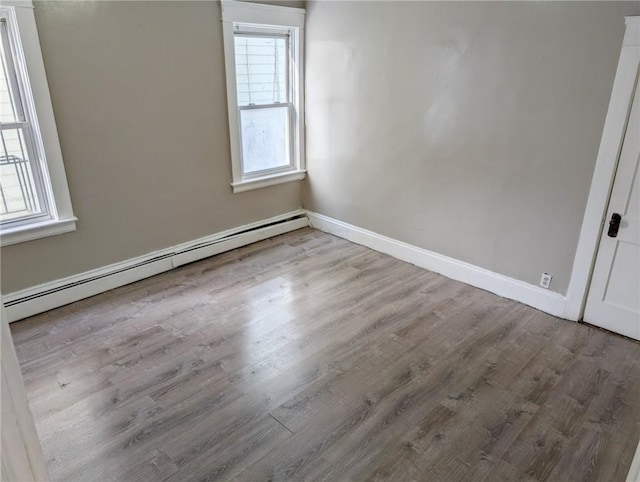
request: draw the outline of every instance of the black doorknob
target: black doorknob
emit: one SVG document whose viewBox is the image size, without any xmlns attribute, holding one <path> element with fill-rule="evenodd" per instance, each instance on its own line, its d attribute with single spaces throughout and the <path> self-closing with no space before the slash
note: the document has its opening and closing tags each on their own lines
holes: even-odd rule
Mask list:
<svg viewBox="0 0 640 482">
<path fill-rule="evenodd" d="M 621 215 L 617 213 L 613 213 L 612 215 L 609 223 L 608 236 L 613 238 L 617 237 L 618 232 L 620 225 L 621 219 L 622 219 Z"/>
</svg>

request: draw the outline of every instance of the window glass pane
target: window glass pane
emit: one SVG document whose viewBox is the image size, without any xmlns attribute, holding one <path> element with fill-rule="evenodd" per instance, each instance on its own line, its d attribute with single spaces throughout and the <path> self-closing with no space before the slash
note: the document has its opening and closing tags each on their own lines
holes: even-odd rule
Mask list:
<svg viewBox="0 0 640 482">
<path fill-rule="evenodd" d="M 234 35 L 235 48 L 236 82 L 238 101 L 238 105 L 263 104 L 271 104 L 281 102 L 287 102 L 287 40 L 283 37 L 275 37 Z"/>
<path fill-rule="evenodd" d="M 16 81 L 13 71 L 13 66 L 9 64 L 10 56 L 7 55 L 9 47 L 6 42 L 6 22 L 2 21 L 0 24 L 0 99 L 0 122 L 15 122 L 20 120 L 17 112 L 19 99 L 17 97 L 17 92 L 12 92 Z"/>
<path fill-rule="evenodd" d="M 269 108 L 247 109 L 240 110 L 240 119 L 242 144 L 243 166 L 244 173 L 248 173 L 290 165 L 289 138 L 289 110 L 287 106 Z"/>
<path fill-rule="evenodd" d="M 24 133 L 22 129 L 5 129 L 0 131 L 1 144 L 0 149 L 0 221 L 6 221 L 41 212 L 41 207 L 37 199 L 34 175 L 27 151 Z"/>
</svg>

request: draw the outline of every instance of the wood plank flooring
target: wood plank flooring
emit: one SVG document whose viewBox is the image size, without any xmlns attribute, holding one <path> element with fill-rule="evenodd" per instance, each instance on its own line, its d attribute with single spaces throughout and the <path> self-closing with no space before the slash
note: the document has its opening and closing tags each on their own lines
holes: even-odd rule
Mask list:
<svg viewBox="0 0 640 482">
<path fill-rule="evenodd" d="M 208 259 L 11 325 L 31 404 L 52 480 L 69 481 L 323 480 L 534 481 L 624 481 L 640 436 L 640 344 L 589 326 L 564 321 L 315 230 L 303 229 Z"/>
</svg>

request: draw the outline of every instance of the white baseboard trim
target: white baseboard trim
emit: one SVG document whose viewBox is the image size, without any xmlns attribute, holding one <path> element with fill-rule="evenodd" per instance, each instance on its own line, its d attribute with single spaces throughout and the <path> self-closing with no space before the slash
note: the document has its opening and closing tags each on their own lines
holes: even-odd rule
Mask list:
<svg viewBox="0 0 640 482">
<path fill-rule="evenodd" d="M 307 210 L 306 213 L 312 227 L 348 240 L 445 276 L 488 291 L 503 297 L 518 301 L 555 316 L 564 318 L 565 296 L 488 270 L 471 264 L 402 242 L 350 224 Z"/>
<path fill-rule="evenodd" d="M 304 210 L 298 210 L 214 234 L 195 240 L 68 277 L 32 287 L 2 296 L 8 321 L 12 322 L 68 304 L 175 268 L 185 264 L 308 226 L 309 222 Z"/>
<path fill-rule="evenodd" d="M 557 293 L 430 251 L 373 232 L 311 211 L 298 210 L 228 230 L 175 246 L 75 275 L 4 295 L 3 299 L 8 320 L 12 322 L 40 313 L 158 274 L 195 261 L 310 225 L 317 229 L 340 237 L 448 277 L 491 292 L 503 297 L 518 301 L 555 316 L 564 317 L 565 297 Z"/>
<path fill-rule="evenodd" d="M 626 482 L 636 482 L 640 481 L 640 442 L 639 442 L 627 476 Z"/>
</svg>

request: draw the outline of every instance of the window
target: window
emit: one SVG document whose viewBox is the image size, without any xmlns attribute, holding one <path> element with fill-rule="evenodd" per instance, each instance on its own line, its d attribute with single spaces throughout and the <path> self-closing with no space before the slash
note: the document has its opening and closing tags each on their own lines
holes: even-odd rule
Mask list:
<svg viewBox="0 0 640 482">
<path fill-rule="evenodd" d="M 0 9 L 0 239 L 2 246 L 75 230 L 75 218 L 72 212 L 57 133 L 43 64 L 32 6 L 25 1 L 16 2 L 16 6 L 7 6 L 5 1 Z"/>
<path fill-rule="evenodd" d="M 222 0 L 222 9 L 232 162 L 233 190 L 239 192 L 285 182 L 303 179 L 305 175 L 303 134 L 304 128 L 302 64 L 304 13 L 303 9 Z"/>
</svg>

